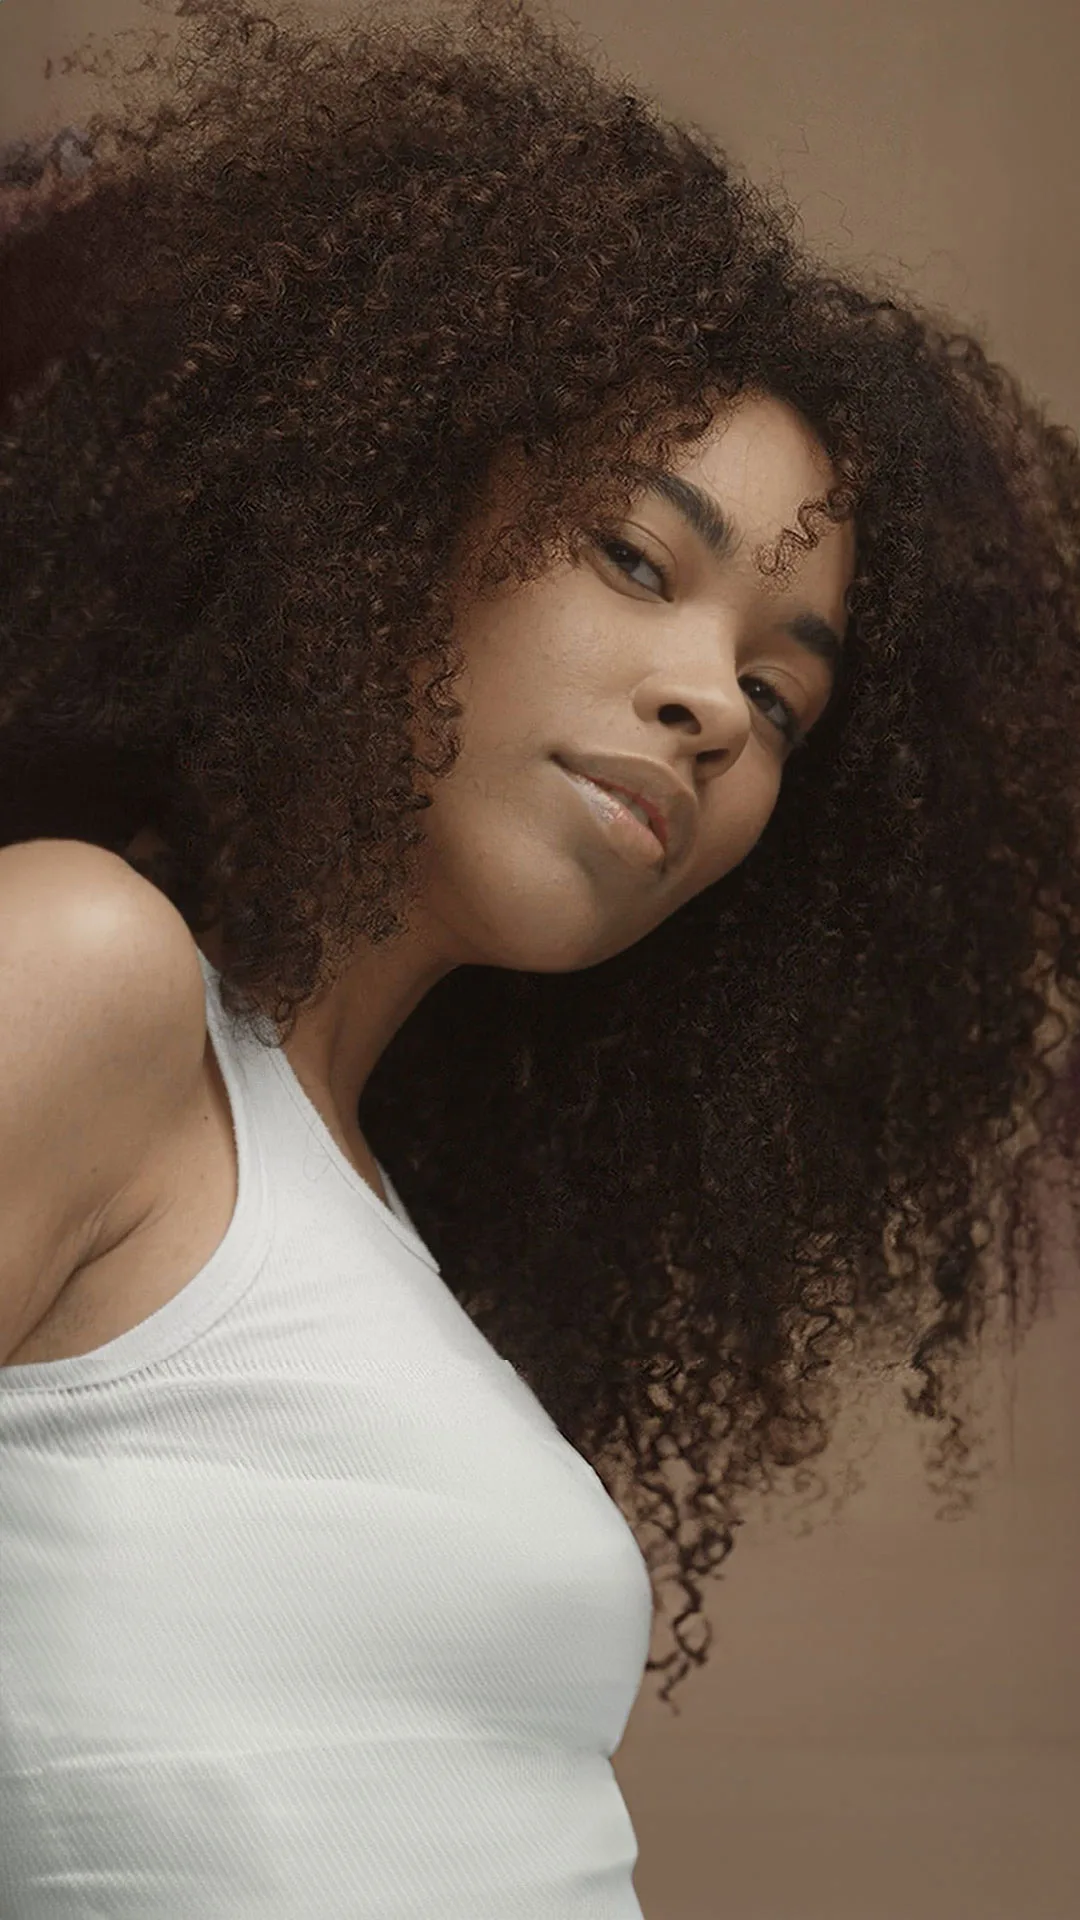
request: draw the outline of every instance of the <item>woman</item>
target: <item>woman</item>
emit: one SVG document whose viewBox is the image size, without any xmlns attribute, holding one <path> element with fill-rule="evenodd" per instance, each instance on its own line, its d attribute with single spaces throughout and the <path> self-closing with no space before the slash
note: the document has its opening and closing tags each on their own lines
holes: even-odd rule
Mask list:
<svg viewBox="0 0 1080 1920">
<path fill-rule="evenodd" d="M 129 98 L 91 124 L 92 172 L 60 210 L 20 221 L 5 248 L 9 333 L 3 442 L 2 883 L 32 930 L 48 884 L 114 909 L 106 958 L 132 997 L 167 979 L 176 1014 L 141 1051 L 192 1066 L 123 1192 L 128 1214 L 12 1326 L 0 1388 L 9 1491 L 0 1510 L 14 1621 L 0 1785 L 10 1833 L 5 1913 L 126 1915 L 631 1916 L 634 1839 L 610 1766 L 640 1682 L 662 1573 L 682 1589 L 664 1696 L 707 1652 L 700 1581 L 729 1554 L 748 1494 L 827 1445 L 843 1356 L 917 1368 L 946 1486 L 960 1491 L 975 1340 L 993 1294 L 1039 1280 L 1038 1178 L 1075 1151 L 1078 1095 L 1064 1056 L 1080 1003 L 1078 451 L 971 338 L 945 334 L 906 300 L 833 278 L 794 244 L 791 212 L 757 194 L 702 135 L 674 127 L 513 6 L 480 5 L 407 30 L 380 19 L 317 34 L 293 15 L 195 0 L 152 107 Z"/>
</svg>

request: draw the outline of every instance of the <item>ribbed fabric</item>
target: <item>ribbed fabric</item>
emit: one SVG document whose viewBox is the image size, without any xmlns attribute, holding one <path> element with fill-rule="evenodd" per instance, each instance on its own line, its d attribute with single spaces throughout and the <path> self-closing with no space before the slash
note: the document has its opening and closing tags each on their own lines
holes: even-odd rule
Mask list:
<svg viewBox="0 0 1080 1920">
<path fill-rule="evenodd" d="M 203 958 L 209 1028 L 231 1104 L 238 1156 L 238 1203 L 224 1240 L 198 1276 L 139 1326 L 84 1357 L 0 1370 L 0 1913 L 4 1920 L 621 1920 L 642 1920 L 631 1877 L 638 1847 L 611 1764 L 642 1680 L 652 1622 L 649 1576 L 632 1532 L 600 1481 L 453 1298 L 382 1168 L 389 1210 L 340 1153 L 281 1050 L 264 1051 L 223 1013 L 216 970 Z"/>
</svg>

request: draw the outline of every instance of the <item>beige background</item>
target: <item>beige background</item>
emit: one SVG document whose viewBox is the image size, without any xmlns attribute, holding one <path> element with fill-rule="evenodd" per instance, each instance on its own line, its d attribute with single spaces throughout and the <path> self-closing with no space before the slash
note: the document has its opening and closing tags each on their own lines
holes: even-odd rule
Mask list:
<svg viewBox="0 0 1080 1920">
<path fill-rule="evenodd" d="M 988 1360 L 984 1396 L 992 1459 L 974 1516 L 942 1523 L 922 1480 L 917 1437 L 894 1388 L 875 1395 L 861 1468 L 866 1484 L 835 1519 L 790 1499 L 751 1517 L 709 1602 L 715 1642 L 707 1670 L 686 1680 L 678 1720 L 659 1707 L 650 1675 L 615 1763 L 641 1844 L 635 1885 L 649 1920 L 1080 1920 L 1080 1283 L 1071 1262 L 1058 1262 L 1052 1305 L 1016 1364 L 1011 1423 L 1006 1363 Z M 1080 143 L 1075 100 L 1080 61 L 1080 9 L 1075 0 L 743 0 L 568 0 L 564 10 L 616 71 L 647 84 L 670 109 L 714 131 L 760 180 L 782 179 L 800 207 L 808 238 L 842 262 L 898 271 L 920 295 L 985 334 L 994 355 L 1015 367 L 1058 420 L 1080 427 Z M 91 28 L 103 40 L 146 17 L 135 0 L 4 0 L 0 7 L 0 141 L 77 122 L 89 103 L 85 81 L 43 72 Z M 306 0 L 311 12 L 343 12 L 343 0 Z"/>
</svg>

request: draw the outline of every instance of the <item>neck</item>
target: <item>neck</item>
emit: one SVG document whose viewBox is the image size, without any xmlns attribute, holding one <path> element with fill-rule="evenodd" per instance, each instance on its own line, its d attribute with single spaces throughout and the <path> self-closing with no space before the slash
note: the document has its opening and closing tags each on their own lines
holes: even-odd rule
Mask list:
<svg viewBox="0 0 1080 1920">
<path fill-rule="evenodd" d="M 298 1011 L 294 1031 L 282 1048 L 303 1088 L 338 1142 L 367 1178 L 372 1178 L 373 1162 L 359 1129 L 357 1110 L 367 1079 L 391 1039 L 431 987 L 450 970 L 450 964 L 428 950 L 413 933 L 389 946 L 361 952 L 317 1005 Z M 196 945 L 219 973 L 226 969 L 220 924 L 198 934 Z M 166 843 L 152 829 L 144 829 L 130 842 L 123 855 L 127 859 L 166 850 Z"/>
</svg>

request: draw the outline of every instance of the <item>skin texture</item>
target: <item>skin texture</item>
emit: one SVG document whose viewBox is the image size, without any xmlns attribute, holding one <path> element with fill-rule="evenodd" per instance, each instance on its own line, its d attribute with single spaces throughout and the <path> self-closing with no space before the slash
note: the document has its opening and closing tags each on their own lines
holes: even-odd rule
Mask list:
<svg viewBox="0 0 1080 1920">
<path fill-rule="evenodd" d="M 777 688 L 808 732 L 829 703 L 830 668 L 779 626 L 799 611 L 815 611 L 842 633 L 855 550 L 851 523 L 831 528 L 782 588 L 763 580 L 749 557 L 793 520 L 801 503 L 835 483 L 836 475 L 816 438 L 790 406 L 754 396 L 671 470 L 711 491 L 743 537 L 730 560 L 715 558 L 665 498 L 645 492 L 614 537 L 640 546 L 667 573 L 666 599 L 650 563 L 590 547 L 581 561 L 462 609 L 458 621 L 464 651 L 462 753 L 450 775 L 432 787 L 421 892 L 405 936 L 376 950 L 365 943 L 321 1005 L 300 1016 L 286 1050 L 308 1088 L 329 1101 L 344 1132 L 353 1133 L 360 1096 L 381 1053 L 426 992 L 457 965 L 486 965 L 548 973 L 587 968 L 628 949 L 691 898 L 733 869 L 756 843 L 775 806 L 789 749 L 775 702 L 757 679 Z M 675 873 L 638 869 L 613 856 L 550 755 L 558 750 L 627 752 L 662 761 L 698 796 L 696 841 Z M 225 958 L 214 931 L 203 951 Z"/>
<path fill-rule="evenodd" d="M 903 288 L 842 278 L 804 252 L 794 211 L 747 182 L 719 145 L 593 69 L 590 53 L 503 0 L 439 0 L 423 23 L 356 17 L 334 34 L 271 4 L 186 0 L 181 44 L 132 49 L 128 84 L 86 129 L 92 164 L 72 205 L 0 233 L 0 839 L 72 834 L 128 853 L 207 946 L 220 935 L 224 1008 L 241 1021 L 262 1010 L 355 1155 L 383 1162 L 450 1290 L 636 1522 L 674 1642 L 664 1699 L 709 1649 L 702 1586 L 725 1562 L 747 1502 L 822 1454 L 857 1362 L 909 1370 L 936 1490 L 969 1500 L 979 1331 L 1000 1292 L 1016 1328 L 1039 1297 L 1042 1168 L 1065 1169 L 1080 1212 L 1080 1072 L 1067 1068 L 1080 1013 L 1080 450 L 977 340 L 920 311 Z M 549 756 L 559 750 L 640 752 L 680 774 L 699 798 L 698 846 L 678 874 L 617 867 Z M 708 480 L 746 536 L 730 563 L 708 564 L 667 504 L 640 492 L 643 466 Z M 822 665 L 778 632 L 800 610 L 843 630 L 839 683 L 827 708 Z M 784 760 L 756 676 L 791 694 L 810 739 Z M 608 533 L 645 549 L 626 573 L 581 542 Z"/>
</svg>

